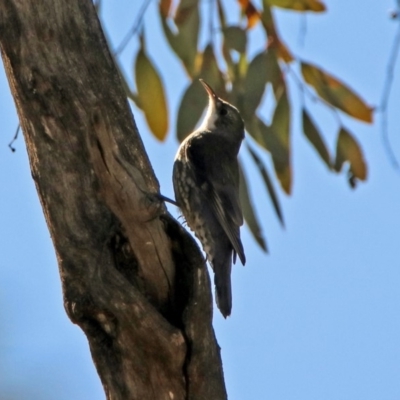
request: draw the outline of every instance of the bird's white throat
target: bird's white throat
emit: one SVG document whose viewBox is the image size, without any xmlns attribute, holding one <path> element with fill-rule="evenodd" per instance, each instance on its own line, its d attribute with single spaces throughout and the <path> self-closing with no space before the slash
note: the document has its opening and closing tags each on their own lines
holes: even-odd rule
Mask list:
<svg viewBox="0 0 400 400">
<path fill-rule="evenodd" d="M 216 128 L 215 125 L 215 120 L 216 122 L 218 116 L 215 103 L 210 98 L 206 114 L 200 126 L 197 130 L 198 131 L 202 131 L 213 130 Z"/>
</svg>

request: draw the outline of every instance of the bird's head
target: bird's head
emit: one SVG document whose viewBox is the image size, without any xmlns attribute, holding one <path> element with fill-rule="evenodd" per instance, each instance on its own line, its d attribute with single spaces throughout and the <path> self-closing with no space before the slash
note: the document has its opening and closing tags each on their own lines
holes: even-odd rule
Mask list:
<svg viewBox="0 0 400 400">
<path fill-rule="evenodd" d="M 212 132 L 216 131 L 227 136 L 227 138 L 243 140 L 244 136 L 244 123 L 237 108 L 217 96 L 213 90 L 204 80 L 200 79 L 201 83 L 207 91 L 209 100 L 206 114 L 200 128 L 199 129 Z"/>
</svg>

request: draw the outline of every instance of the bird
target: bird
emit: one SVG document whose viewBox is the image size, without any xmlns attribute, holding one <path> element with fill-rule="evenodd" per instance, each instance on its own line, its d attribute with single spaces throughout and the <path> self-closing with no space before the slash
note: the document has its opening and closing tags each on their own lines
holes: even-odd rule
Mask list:
<svg viewBox="0 0 400 400">
<path fill-rule="evenodd" d="M 173 185 L 176 202 L 182 213 L 188 226 L 199 240 L 214 272 L 214 278 L 216 303 L 224 318 L 231 314 L 232 306 L 231 271 L 232 265 L 238 256 L 244 266 L 246 262 L 244 250 L 240 236 L 240 228 L 243 224 L 243 216 L 239 196 L 239 166 L 237 157 L 245 134 L 244 122 L 237 108 L 231 104 L 217 96 L 213 89 L 204 80 L 200 80 L 208 95 L 208 106 L 204 117 L 198 128 L 184 139 L 178 150 L 174 161 L 173 172 Z"/>
</svg>

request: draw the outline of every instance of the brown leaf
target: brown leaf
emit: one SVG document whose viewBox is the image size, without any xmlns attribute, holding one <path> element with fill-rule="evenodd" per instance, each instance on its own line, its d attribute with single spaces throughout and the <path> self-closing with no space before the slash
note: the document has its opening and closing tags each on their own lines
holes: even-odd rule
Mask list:
<svg viewBox="0 0 400 400">
<path fill-rule="evenodd" d="M 359 145 L 353 136 L 345 129 L 341 127 L 337 141 L 335 168 L 336 172 L 340 172 L 344 163 L 349 161 L 350 167 L 351 176 L 360 180 L 364 181 L 367 177 L 367 166 L 365 161 L 363 155 L 362 151 Z"/>
<path fill-rule="evenodd" d="M 322 12 L 326 10 L 326 6 L 319 0 L 267 0 L 269 5 L 278 7 L 282 8 L 291 9 L 297 11 L 307 11 Z"/>
<path fill-rule="evenodd" d="M 160 3 L 160 10 L 164 18 L 168 18 L 169 17 L 171 8 L 172 0 L 161 0 Z"/>
<path fill-rule="evenodd" d="M 331 166 L 330 156 L 326 146 L 317 128 L 309 115 L 305 109 L 303 109 L 302 117 L 303 123 L 303 131 L 305 135 L 309 141 L 313 146 L 330 170 Z"/>
<path fill-rule="evenodd" d="M 276 47 L 277 54 L 280 59 L 287 63 L 290 63 L 292 60 L 293 62 L 293 57 L 291 53 L 287 47 L 280 39 L 278 40 L 277 41 L 275 37 L 276 45 L 271 47 Z"/>
<path fill-rule="evenodd" d="M 285 84 L 283 75 L 277 59 L 276 52 L 272 50 L 267 52 L 266 62 L 267 74 L 267 81 L 272 84 L 272 85 L 276 98 L 279 98 L 281 91 L 285 88 Z"/>
<path fill-rule="evenodd" d="M 246 16 L 248 21 L 247 29 L 251 29 L 252 28 L 257 24 L 260 19 L 260 14 L 250 0 L 239 0 L 239 3 L 241 7 L 243 12 Z"/>
<path fill-rule="evenodd" d="M 152 132 L 156 138 L 162 141 L 165 139 L 168 129 L 168 112 L 163 85 L 160 77 L 156 69 L 141 47 L 137 55 L 135 65 L 135 77 L 140 107 L 143 111 L 147 122 Z"/>
<path fill-rule="evenodd" d="M 373 108 L 367 106 L 365 102 L 347 86 L 334 77 L 315 66 L 304 62 L 301 64 L 302 74 L 306 82 L 314 88 L 320 97 L 333 106 L 343 111 L 349 115 L 365 122 L 372 123 L 372 114 Z"/>
</svg>

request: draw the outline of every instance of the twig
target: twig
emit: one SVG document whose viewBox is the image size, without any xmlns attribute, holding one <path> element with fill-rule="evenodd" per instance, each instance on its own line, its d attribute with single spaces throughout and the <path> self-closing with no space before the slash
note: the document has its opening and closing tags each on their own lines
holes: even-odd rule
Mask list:
<svg viewBox="0 0 400 400">
<path fill-rule="evenodd" d="M 15 134 L 12 140 L 8 145 L 12 152 L 14 152 L 17 150 L 12 146 L 15 141 L 17 140 L 20 129 L 20 124 L 18 124 Z"/>
<path fill-rule="evenodd" d="M 303 48 L 304 48 L 306 35 L 307 33 L 307 17 L 306 13 L 303 13 L 300 18 L 300 24 L 298 40 L 298 45 Z"/>
<path fill-rule="evenodd" d="M 214 1 L 210 1 L 209 4 L 209 32 L 210 36 L 209 43 L 213 43 L 213 38 L 214 38 L 213 34 L 214 30 L 213 19 L 213 10 L 214 12 L 213 6 L 215 2 Z"/>
<path fill-rule="evenodd" d="M 316 102 L 323 104 L 330 109 L 336 120 L 339 126 L 344 126 L 341 120 L 340 115 L 336 107 L 335 107 L 324 99 L 320 97 L 313 93 L 310 89 L 300 78 L 297 74 L 291 67 L 289 64 L 286 64 L 286 68 L 292 75 L 301 92 L 302 96 L 302 105 L 305 106 L 305 95 L 307 95 L 309 99 L 315 103 Z M 298 62 L 300 62 L 298 59 L 297 58 Z"/>
<path fill-rule="evenodd" d="M 143 19 L 145 13 L 152 0 L 144 0 L 140 9 L 137 17 L 133 25 L 120 44 L 116 49 L 114 53 L 114 57 L 118 55 L 124 50 L 126 46 L 134 35 L 136 34 L 139 29 Z"/>
<path fill-rule="evenodd" d="M 400 42 L 400 22 L 398 24 L 397 30 L 393 42 L 387 66 L 387 71 L 383 89 L 381 103 L 379 108 L 382 114 L 381 121 L 381 131 L 383 144 L 387 152 L 389 158 L 392 164 L 396 169 L 400 169 L 400 165 L 394 152 L 390 141 L 388 129 L 388 104 L 393 81 L 394 74 L 394 70 L 399 50 Z"/>
<path fill-rule="evenodd" d="M 171 204 L 177 206 L 175 207 L 179 207 L 178 203 L 174 200 L 167 197 L 161 194 L 159 194 L 156 196 L 160 199 L 159 200 L 170 203 Z"/>
</svg>

